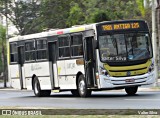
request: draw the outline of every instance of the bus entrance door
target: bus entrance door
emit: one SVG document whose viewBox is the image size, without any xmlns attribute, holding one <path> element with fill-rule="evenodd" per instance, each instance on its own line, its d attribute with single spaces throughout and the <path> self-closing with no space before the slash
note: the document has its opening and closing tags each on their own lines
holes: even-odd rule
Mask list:
<svg viewBox="0 0 160 118">
<path fill-rule="evenodd" d="M 24 73 L 24 54 L 25 50 L 24 52 L 24 46 L 19 46 L 18 49 L 18 56 L 19 70 L 19 74 L 21 89 L 27 88 L 26 87 L 26 85 Z"/>
<path fill-rule="evenodd" d="M 49 61 L 50 75 L 52 87 L 52 89 L 58 88 L 59 87 L 58 83 L 57 74 L 57 63 L 56 65 L 57 57 L 57 49 L 56 51 L 57 47 L 57 42 L 49 42 L 48 45 L 49 57 Z"/>
<path fill-rule="evenodd" d="M 85 37 L 84 42 L 84 50 L 85 66 L 85 77 L 87 82 L 87 86 L 90 87 L 96 87 L 96 83 L 95 72 L 95 61 L 94 54 L 95 56 L 94 51 L 94 47 L 93 42 L 94 36 L 89 36 L 91 37 Z"/>
</svg>

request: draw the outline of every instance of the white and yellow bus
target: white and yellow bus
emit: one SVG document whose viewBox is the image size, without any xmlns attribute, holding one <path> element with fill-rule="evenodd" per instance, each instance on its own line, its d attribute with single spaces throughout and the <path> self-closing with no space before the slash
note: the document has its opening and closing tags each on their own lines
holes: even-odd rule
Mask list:
<svg viewBox="0 0 160 118">
<path fill-rule="evenodd" d="M 151 40 L 148 27 L 146 22 L 142 20 L 124 20 L 122 21 L 109 21 L 97 23 L 86 25 L 76 26 L 71 28 L 61 29 L 23 36 L 19 36 L 9 39 L 9 51 L 8 55 L 9 61 L 9 76 L 12 88 L 22 89 L 33 90 L 35 95 L 39 97 L 42 96 L 49 96 L 52 90 L 59 91 L 70 91 L 75 96 L 85 97 L 90 96 L 92 91 L 105 90 L 120 89 L 124 89 L 128 95 L 132 95 L 136 94 L 138 87 L 144 85 L 149 85 L 155 83 L 154 70 L 154 66 L 152 46 Z"/>
</svg>

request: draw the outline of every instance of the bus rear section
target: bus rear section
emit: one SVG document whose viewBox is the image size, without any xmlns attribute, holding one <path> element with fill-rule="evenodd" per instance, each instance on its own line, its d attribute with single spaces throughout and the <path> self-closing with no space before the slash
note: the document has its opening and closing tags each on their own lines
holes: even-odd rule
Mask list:
<svg viewBox="0 0 160 118">
<path fill-rule="evenodd" d="M 134 95 L 137 92 L 138 86 L 147 85 L 153 84 L 155 82 L 154 71 L 154 63 L 153 56 L 152 45 L 149 32 L 146 21 L 136 20 L 130 20 L 128 21 L 118 21 L 105 23 L 97 24 L 97 29 L 98 35 L 97 35 L 99 46 L 99 73 L 100 87 L 101 89 L 112 88 L 116 89 L 117 88 L 125 88 L 126 92 L 130 95 Z"/>
</svg>

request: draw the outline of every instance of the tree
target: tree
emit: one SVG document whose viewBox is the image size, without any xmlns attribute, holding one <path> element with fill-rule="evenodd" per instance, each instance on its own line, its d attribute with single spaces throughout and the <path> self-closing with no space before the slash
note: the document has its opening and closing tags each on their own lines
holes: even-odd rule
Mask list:
<svg viewBox="0 0 160 118">
<path fill-rule="evenodd" d="M 42 10 L 41 8 L 42 14 L 43 14 L 41 18 L 46 21 L 44 22 L 43 22 L 42 26 L 44 27 L 42 28 L 53 29 L 60 28 L 64 28 L 68 27 L 68 24 L 66 23 L 69 16 L 70 7 L 71 3 L 74 0 L 42 0 L 41 2 Z"/>
<path fill-rule="evenodd" d="M 134 19 L 145 19 L 149 21 L 150 12 L 149 9 L 144 9 L 143 4 L 143 0 L 114 0 L 116 1 L 110 0 L 33 0 L 30 2 L 24 2 L 20 0 L 16 3 L 15 0 L 0 0 L 1 5 L 0 8 L 0 13 L 1 13 L 7 17 L 16 26 L 20 33 L 22 35 L 39 32 L 43 31 L 45 29 L 50 29 L 63 28 L 70 27 L 74 25 L 89 24 L 87 23 L 100 22 L 106 20 L 113 20 Z M 6 8 L 5 6 L 6 3 Z"/>
<path fill-rule="evenodd" d="M 109 0 L 76 0 L 72 1 L 68 19 L 67 18 L 67 23 L 69 26 L 78 24 L 80 24 L 78 25 L 87 23 L 100 22 L 106 20 L 115 20 L 132 19 L 137 19 L 141 18 L 142 14 L 141 14 L 137 4 L 136 1 L 128 0 L 115 0 L 117 1 Z"/>
<path fill-rule="evenodd" d="M 95 13 L 95 14 L 93 18 L 93 22 L 96 22 L 107 21 L 111 20 L 104 11 L 102 11 Z"/>
<path fill-rule="evenodd" d="M 2 14 L 6 17 L 15 25 L 18 30 L 20 35 L 23 35 L 38 32 L 36 31 L 41 31 L 41 29 L 39 29 L 39 24 L 40 24 L 45 21 L 42 21 L 39 19 L 41 14 L 40 11 L 40 6 L 38 2 L 38 0 L 33 0 L 30 2 L 24 1 L 18 0 L 20 1 L 12 0 L 0 0 L 0 5 L 1 3 L 0 9 L 0 13 Z"/>
<path fill-rule="evenodd" d="M 150 3 L 151 5 L 151 1 L 149 0 L 145 0 L 146 3 L 144 5 L 144 0 L 136 0 L 136 2 L 138 6 L 139 12 L 140 10 L 141 17 L 139 18 L 141 18 L 147 21 L 147 22 L 149 26 L 150 30 L 153 30 L 151 29 L 152 27 L 152 20 L 151 16 L 152 18 L 151 13 L 151 8 L 152 10 Z"/>
<path fill-rule="evenodd" d="M 84 23 L 85 18 L 84 13 L 81 7 L 80 8 L 80 4 L 73 2 L 72 1 L 71 6 L 69 13 L 69 16 L 66 22 L 68 26 L 79 25 Z"/>
<path fill-rule="evenodd" d="M 2 68 L 3 72 L 4 86 L 5 87 L 6 87 L 7 75 L 7 64 L 6 59 L 7 61 L 6 56 L 6 30 L 1 24 L 0 27 L 0 42 L 1 54 L 0 52 L 1 56 Z"/>
</svg>

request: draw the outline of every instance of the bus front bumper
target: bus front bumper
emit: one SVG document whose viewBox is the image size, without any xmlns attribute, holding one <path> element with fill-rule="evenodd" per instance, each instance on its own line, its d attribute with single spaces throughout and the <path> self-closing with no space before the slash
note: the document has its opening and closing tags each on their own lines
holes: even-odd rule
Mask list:
<svg viewBox="0 0 160 118">
<path fill-rule="evenodd" d="M 153 84 L 155 81 L 154 70 L 153 72 L 144 74 L 144 75 L 135 76 L 127 77 L 111 77 L 103 75 L 99 75 L 100 83 L 99 89 L 100 88 L 115 88 L 120 87 L 131 86 L 135 86 L 148 85 Z"/>
</svg>

